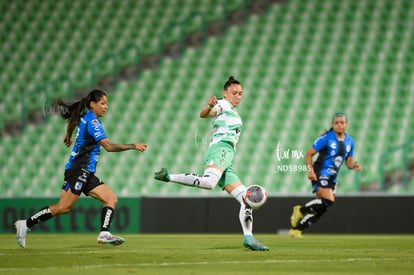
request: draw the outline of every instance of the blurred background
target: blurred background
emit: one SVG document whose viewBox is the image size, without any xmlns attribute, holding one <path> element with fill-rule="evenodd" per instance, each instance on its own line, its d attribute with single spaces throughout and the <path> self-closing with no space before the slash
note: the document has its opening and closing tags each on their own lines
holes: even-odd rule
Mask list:
<svg viewBox="0 0 414 275">
<path fill-rule="evenodd" d="M 146 142 L 149 146 L 143 155 L 132 151 L 110 154 L 102 150 L 96 174 L 121 197 L 227 195 L 218 188 L 211 191 L 189 188 L 153 180 L 153 172 L 164 166 L 174 173 L 203 172 L 203 154 L 209 143 L 210 121 L 197 116 L 211 95 L 221 96 L 224 83 L 231 74 L 243 84 L 244 95 L 239 110 L 244 126 L 233 166 L 244 184 L 262 184 L 271 195 L 291 196 L 310 193 L 310 187 L 303 169 L 305 153 L 317 137 L 330 127 L 333 113 L 346 112 L 349 120 L 348 133 L 355 139 L 355 158 L 365 168 L 362 174 L 342 168 L 336 194 L 413 194 L 414 78 L 414 2 L 410 0 L 311 0 L 255 0 L 146 0 L 104 1 L 0 0 L 0 167 L 1 171 L 0 196 L 4 198 L 31 197 L 58 197 L 70 149 L 64 146 L 65 125 L 53 103 L 58 97 L 68 101 L 79 100 L 95 87 L 108 91 L 109 111 L 102 120 L 107 135 L 116 143 Z"/>
</svg>

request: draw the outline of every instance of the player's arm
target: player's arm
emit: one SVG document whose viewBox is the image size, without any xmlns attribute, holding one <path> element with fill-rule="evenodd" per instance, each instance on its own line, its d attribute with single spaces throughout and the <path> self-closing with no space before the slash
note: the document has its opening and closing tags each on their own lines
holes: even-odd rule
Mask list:
<svg viewBox="0 0 414 275">
<path fill-rule="evenodd" d="M 69 122 L 66 129 L 66 134 L 64 140 L 64 144 L 68 147 L 70 147 L 72 143 L 72 136 L 73 132 L 77 125 L 78 124 L 74 121 L 70 122 Z"/>
<path fill-rule="evenodd" d="M 119 144 L 113 143 L 108 139 L 110 138 L 105 138 L 101 140 L 100 143 L 104 148 L 107 152 L 117 152 L 129 150 L 136 150 L 142 152 L 147 148 L 147 145 L 144 143 L 124 144 Z"/>
<path fill-rule="evenodd" d="M 352 169 L 362 172 L 362 166 L 358 163 L 355 161 L 354 161 L 352 157 L 348 157 L 346 160 L 346 165 L 348 169 Z"/>
<path fill-rule="evenodd" d="M 309 170 L 308 171 L 308 179 L 312 181 L 316 181 L 317 179 L 316 173 L 315 172 L 313 168 L 312 162 L 312 158 L 317 152 L 312 146 L 306 153 L 305 155 L 305 159 L 306 165 Z"/>
<path fill-rule="evenodd" d="M 203 107 L 201 111 L 200 112 L 200 116 L 201 118 L 212 117 L 216 115 L 216 109 L 213 107 L 217 104 L 217 100 L 216 96 L 211 96 L 213 97 L 209 98 L 207 106 Z"/>
</svg>

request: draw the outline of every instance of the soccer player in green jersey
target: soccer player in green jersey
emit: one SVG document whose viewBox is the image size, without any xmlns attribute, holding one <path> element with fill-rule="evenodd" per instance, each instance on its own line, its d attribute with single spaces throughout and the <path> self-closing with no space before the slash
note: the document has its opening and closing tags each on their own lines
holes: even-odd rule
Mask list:
<svg viewBox="0 0 414 275">
<path fill-rule="evenodd" d="M 253 250 L 264 251 L 270 250 L 259 241 L 254 238 L 252 232 L 253 222 L 252 209 L 244 204 L 242 197 L 246 189 L 235 172 L 232 167 L 232 162 L 235 156 L 236 148 L 242 128 L 242 121 L 236 109 L 241 101 L 243 92 L 241 84 L 231 75 L 223 86 L 223 99 L 218 99 L 214 96 L 210 97 L 207 106 L 203 107 L 199 114 L 201 118 L 211 117 L 213 126 L 211 140 L 208 148 L 204 155 L 204 161 L 205 167 L 203 176 L 191 173 L 179 174 L 170 174 L 166 168 L 162 168 L 159 172 L 156 172 L 154 178 L 161 181 L 172 182 L 188 186 L 211 190 L 217 185 L 221 188 L 226 191 L 240 203 L 239 219 L 242 227 L 244 236 L 243 241 L 243 245 Z"/>
</svg>

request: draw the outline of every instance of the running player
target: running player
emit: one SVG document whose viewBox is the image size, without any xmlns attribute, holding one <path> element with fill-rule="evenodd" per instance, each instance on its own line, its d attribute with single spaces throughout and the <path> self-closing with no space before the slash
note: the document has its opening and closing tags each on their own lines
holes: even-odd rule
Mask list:
<svg viewBox="0 0 414 275">
<path fill-rule="evenodd" d="M 103 207 L 101 215 L 101 221 L 100 232 L 97 238 L 98 243 L 115 245 L 119 245 L 123 243 L 124 239 L 110 233 L 110 227 L 117 202 L 117 197 L 114 192 L 95 175 L 101 145 L 107 152 L 116 152 L 128 150 L 136 150 L 142 152 L 148 147 L 145 143 L 123 144 L 116 144 L 111 142 L 107 136 L 99 119 L 105 115 L 108 107 L 108 101 L 105 92 L 98 90 L 91 90 L 88 95 L 81 100 L 68 105 L 62 101 L 58 101 L 58 105 L 62 106 L 64 110 L 61 115 L 68 123 L 64 140 L 65 146 L 70 147 L 72 143 L 72 133 L 77 126 L 76 140 L 65 168 L 64 181 L 62 188 L 60 199 L 56 204 L 44 207 L 30 217 L 25 220 L 18 220 L 15 224 L 18 243 L 21 247 L 25 247 L 25 241 L 27 232 L 35 225 L 39 223 L 44 222 L 57 215 L 68 213 L 79 197 L 83 193 L 96 199 L 103 203 Z"/>
<path fill-rule="evenodd" d="M 304 206 L 299 205 L 293 206 L 293 212 L 290 219 L 291 225 L 289 232 L 290 237 L 302 238 L 302 231 L 319 220 L 322 215 L 326 212 L 328 208 L 334 204 L 335 198 L 334 193 L 336 186 L 336 178 L 343 163 L 350 169 L 354 169 L 361 172 L 362 168 L 360 164 L 353 160 L 354 148 L 354 140 L 346 132 L 348 124 L 347 118 L 344 113 L 336 113 L 332 120 L 332 128 L 316 140 L 306 154 L 305 158 L 307 167 L 309 167 L 308 178 L 312 182 L 313 192 L 316 193 L 316 198 L 308 202 Z M 317 153 L 319 153 L 318 157 L 312 166 L 312 157 Z"/>
</svg>

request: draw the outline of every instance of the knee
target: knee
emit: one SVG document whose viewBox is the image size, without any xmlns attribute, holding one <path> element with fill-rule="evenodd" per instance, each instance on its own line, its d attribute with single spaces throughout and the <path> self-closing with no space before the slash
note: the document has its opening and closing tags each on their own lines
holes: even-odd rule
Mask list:
<svg viewBox="0 0 414 275">
<path fill-rule="evenodd" d="M 53 216 L 59 215 L 61 214 L 65 214 L 70 212 L 72 207 L 69 205 L 55 204 L 57 205 L 50 206 L 50 209 Z"/>
<path fill-rule="evenodd" d="M 112 201 L 114 205 L 115 206 L 116 206 L 118 202 L 118 198 L 115 194 L 112 199 Z"/>
<path fill-rule="evenodd" d="M 333 204 L 336 202 L 333 200 L 322 198 L 322 200 L 321 198 L 322 202 L 327 208 L 333 206 Z"/>
<path fill-rule="evenodd" d="M 212 181 L 211 178 L 208 178 L 204 176 L 201 181 L 200 184 L 200 185 L 203 189 L 210 190 L 211 190 L 216 186 L 217 182 Z"/>
<path fill-rule="evenodd" d="M 118 198 L 114 193 L 108 197 L 104 202 L 104 204 L 113 207 L 111 208 L 115 208 L 118 202 Z"/>
<path fill-rule="evenodd" d="M 219 179 L 220 179 L 221 175 L 220 171 L 217 171 L 217 169 L 211 168 L 207 168 L 204 173 L 203 177 L 201 179 L 200 186 L 201 186 L 205 189 L 210 190 L 214 188 L 218 183 Z"/>
</svg>

